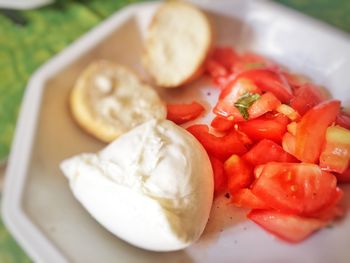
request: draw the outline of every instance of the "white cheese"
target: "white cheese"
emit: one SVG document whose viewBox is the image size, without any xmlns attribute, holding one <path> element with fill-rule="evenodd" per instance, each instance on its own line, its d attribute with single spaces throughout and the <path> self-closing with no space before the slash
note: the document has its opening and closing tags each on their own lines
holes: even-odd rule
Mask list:
<svg viewBox="0 0 350 263">
<path fill-rule="evenodd" d="M 188 246 L 199 238 L 203 231 L 208 219 L 213 197 L 213 177 L 211 165 L 208 156 L 203 148 L 194 137 L 182 128 L 167 120 L 152 120 L 135 128 L 117 139 L 100 152 L 96 154 L 84 154 L 62 161 L 61 168 L 69 180 L 71 188 L 75 196 L 96 220 L 111 232 L 120 238 L 134 245 L 145 249 L 157 251 L 169 251 L 182 249 Z"/>
</svg>

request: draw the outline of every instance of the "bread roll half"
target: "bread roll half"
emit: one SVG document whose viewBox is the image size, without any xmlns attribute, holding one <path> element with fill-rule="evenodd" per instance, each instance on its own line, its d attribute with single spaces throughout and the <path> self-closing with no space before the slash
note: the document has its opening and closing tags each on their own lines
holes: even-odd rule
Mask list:
<svg viewBox="0 0 350 263">
<path fill-rule="evenodd" d="M 160 86 L 170 88 L 177 87 L 190 81 L 200 75 L 201 71 L 201 67 L 210 49 L 212 40 L 212 35 L 210 23 L 204 13 L 197 8 L 187 3 L 179 1 L 170 1 L 163 4 L 156 12 L 151 23 L 146 36 L 143 58 L 143 63 L 145 68 L 154 79 L 156 84 Z"/>
</svg>

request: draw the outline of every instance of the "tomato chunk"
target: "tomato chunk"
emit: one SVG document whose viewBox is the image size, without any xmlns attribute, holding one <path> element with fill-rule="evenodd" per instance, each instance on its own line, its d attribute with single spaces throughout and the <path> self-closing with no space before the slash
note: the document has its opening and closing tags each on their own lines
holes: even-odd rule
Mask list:
<svg viewBox="0 0 350 263">
<path fill-rule="evenodd" d="M 344 128 L 349 129 L 350 131 L 350 116 L 349 114 L 344 112 L 340 112 L 337 117 L 336 120 L 336 124 L 337 124 L 343 127 Z"/>
<path fill-rule="evenodd" d="M 335 174 L 336 178 L 337 176 L 337 181 L 340 183 L 350 183 L 350 167 L 348 167 L 346 171 L 345 171 L 341 174 Z"/>
<path fill-rule="evenodd" d="M 218 159 L 214 157 L 210 157 L 210 159 L 213 171 L 214 177 L 214 193 L 217 194 L 223 192 L 226 188 L 227 181 L 226 176 L 224 170 L 224 166 L 222 162 Z"/>
<path fill-rule="evenodd" d="M 267 139 L 264 139 L 259 142 L 251 149 L 245 154 L 243 156 L 244 159 L 250 162 L 254 166 L 267 163 L 270 162 L 298 162 L 298 160 L 293 156 L 285 151 L 284 151 L 282 147 L 276 143 L 272 141 Z"/>
<path fill-rule="evenodd" d="M 248 208 L 253 209 L 267 209 L 269 208 L 267 204 L 265 203 L 255 195 L 252 192 L 249 188 L 244 188 L 239 190 L 233 194 L 231 200 L 234 205 L 238 207 Z"/>
<path fill-rule="evenodd" d="M 296 110 L 301 115 L 303 115 L 309 110 L 323 101 L 324 101 L 324 97 L 317 87 L 312 84 L 308 83 L 301 86 L 294 92 L 295 97 L 291 99 L 290 104 L 290 106 Z"/>
<path fill-rule="evenodd" d="M 279 112 L 283 114 L 289 118 L 290 120 L 295 121 L 300 119 L 300 116 L 298 112 L 291 107 L 285 104 L 282 104 L 276 108 L 277 112 Z"/>
<path fill-rule="evenodd" d="M 323 209 L 329 205 L 336 192 L 336 180 L 335 176 L 320 169 L 317 165 L 304 163 L 269 163 L 264 165 L 264 167 L 259 177 L 254 183 L 252 190 L 254 194 L 270 206 L 275 209 L 283 212 L 301 215 L 309 215 L 317 212 Z"/>
<path fill-rule="evenodd" d="M 245 120 L 238 109 L 235 107 L 235 103 L 243 96 L 246 94 L 260 94 L 261 92 L 251 81 L 243 78 L 232 80 L 221 93 L 218 102 L 214 108 L 214 113 L 218 115 L 229 119 L 230 120 L 234 120 L 235 122 L 239 121 L 243 121 Z"/>
<path fill-rule="evenodd" d="M 248 52 L 239 56 L 237 61 L 234 65 L 234 66 L 233 70 L 234 74 L 238 74 L 244 71 L 254 69 L 261 68 L 265 68 L 278 69 L 277 65 L 271 61 L 263 57 L 253 53 L 249 52 Z"/>
<path fill-rule="evenodd" d="M 268 69 L 252 69 L 254 70 L 244 71 L 237 77 L 242 78 L 246 78 L 252 80 L 255 85 L 259 88 L 264 91 L 268 91 L 274 94 L 280 101 L 284 103 L 288 103 L 294 97 L 291 89 L 289 85 L 284 76 L 275 71 Z"/>
<path fill-rule="evenodd" d="M 295 136 L 288 132 L 286 132 L 283 137 L 282 140 L 282 146 L 285 151 L 290 154 L 294 156 L 295 154 L 295 144 L 296 146 Z"/>
<path fill-rule="evenodd" d="M 347 168 L 349 164 L 350 154 L 350 131 L 342 127 L 338 126 L 327 127 L 326 136 L 326 140 L 324 148 L 320 156 L 320 166 L 323 170 L 335 172 L 339 173 L 343 173 Z"/>
<path fill-rule="evenodd" d="M 308 218 L 295 215 L 287 214 L 276 211 L 268 210 L 253 210 L 248 214 L 248 218 L 282 240 L 294 243 L 299 242 L 303 240 L 309 236 L 314 232 L 327 225 L 327 222 L 322 220 L 312 218 Z"/>
<path fill-rule="evenodd" d="M 267 92 L 263 94 L 262 94 L 260 98 L 252 104 L 248 111 L 250 119 L 253 119 L 261 116 L 266 113 L 274 110 L 278 108 L 281 104 L 281 103 L 271 92 Z"/>
<path fill-rule="evenodd" d="M 316 163 L 318 161 L 325 138 L 326 131 L 327 127 L 335 121 L 336 117 L 339 112 L 340 106 L 340 101 L 334 100 L 330 100 L 317 105 L 306 113 L 298 124 L 297 126 L 296 139 L 295 156 L 300 160 L 304 162 L 312 163 Z"/>
<path fill-rule="evenodd" d="M 172 121 L 176 123 L 177 124 L 182 124 L 191 120 L 195 119 L 202 114 L 205 110 L 205 108 L 200 104 L 196 102 L 193 102 L 189 104 L 168 104 L 167 107 L 167 119 Z"/>
<path fill-rule="evenodd" d="M 227 118 L 219 117 L 221 116 L 217 116 L 212 120 L 211 125 L 212 127 L 218 131 L 223 131 L 221 132 L 227 131 L 233 128 L 234 124 L 234 122 L 226 119 Z"/>
<path fill-rule="evenodd" d="M 252 182 L 254 180 L 253 169 L 249 164 L 237 155 L 232 155 L 229 159 L 225 161 L 224 166 L 225 173 L 227 177 L 228 186 L 228 190 L 233 194 L 238 191 L 238 190 L 249 186 Z"/>
<path fill-rule="evenodd" d="M 233 154 L 244 154 L 247 150 L 246 146 L 242 143 L 236 131 L 233 130 L 226 135 L 222 137 L 218 137 L 210 133 L 209 132 L 209 127 L 206 125 L 194 125 L 187 128 L 188 131 L 197 138 L 197 140 L 201 143 L 208 153 L 209 155 L 217 158 L 221 160 L 225 160 Z"/>
<path fill-rule="evenodd" d="M 344 210 L 339 204 L 344 194 L 342 190 L 341 189 L 337 187 L 331 201 L 328 206 L 327 206 L 323 209 L 315 213 L 310 215 L 311 217 L 320 219 L 330 221 L 336 218 L 338 218 L 344 215 Z"/>
<path fill-rule="evenodd" d="M 248 137 L 257 142 L 263 139 L 269 139 L 274 141 L 278 143 L 281 142 L 283 136 L 287 129 L 287 125 L 289 121 L 288 118 L 280 114 L 275 116 L 265 115 L 261 117 L 244 122 L 239 123 L 239 130 L 243 132 L 248 135 Z"/>
</svg>

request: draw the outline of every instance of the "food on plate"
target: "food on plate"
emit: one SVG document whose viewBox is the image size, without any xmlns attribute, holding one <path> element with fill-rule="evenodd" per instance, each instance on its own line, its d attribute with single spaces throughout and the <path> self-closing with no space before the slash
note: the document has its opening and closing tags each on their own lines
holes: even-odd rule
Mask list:
<svg viewBox="0 0 350 263">
<path fill-rule="evenodd" d="M 214 88 L 220 93 L 211 110 L 213 115 L 209 114 L 203 106 L 191 98 L 192 102 L 163 103 L 155 90 L 144 84 L 132 73 L 122 66 L 104 61 L 98 61 L 88 67 L 79 78 L 71 96 L 71 104 L 73 115 L 81 126 L 96 137 L 106 142 L 114 141 L 97 154 L 82 154 L 66 160 L 60 166 L 68 179 L 74 195 L 97 221 L 114 234 L 135 246 L 154 251 L 169 251 L 183 249 L 199 239 L 208 220 L 213 198 L 223 194 L 231 200 L 227 204 L 249 209 L 248 218 L 279 238 L 292 243 L 300 242 L 318 230 L 332 223 L 344 214 L 341 202 L 343 195 L 339 183 L 350 182 L 350 115 L 344 111 L 339 100 L 327 98 L 318 86 L 307 79 L 294 74 L 272 61 L 254 53 L 240 54 L 230 47 L 218 47 L 211 51 L 212 31 L 206 16 L 199 10 L 190 4 L 178 1 L 170 1 L 162 4 L 155 14 L 147 33 L 144 45 L 143 64 L 158 86 L 169 88 L 178 87 L 201 76 L 202 71 L 211 78 Z M 179 127 L 185 123 L 196 120 L 200 115 L 206 122 Z M 173 96 L 173 91 L 164 89 L 161 95 Z"/>
<path fill-rule="evenodd" d="M 83 71 L 77 80 L 70 96 L 70 105 L 73 116 L 77 123 L 86 131 L 95 137 L 105 142 L 111 142 L 121 134 L 146 121 L 155 118 L 164 119 L 166 116 L 166 107 L 155 90 L 150 86 L 141 82 L 137 76 L 129 69 L 121 65 L 107 61 L 102 60 L 93 62 Z"/>
<path fill-rule="evenodd" d="M 221 91 L 212 110 L 214 114 L 209 126 L 197 123 L 187 128 L 205 148 L 211 160 L 214 172 L 214 187 L 216 195 L 228 191 L 232 205 L 252 209 L 247 217 L 271 233 L 288 242 L 300 242 L 316 231 L 330 224 L 344 214 L 340 202 L 344 194 L 339 186 L 339 182 L 350 182 L 350 120 L 349 116 L 341 107 L 341 101 L 327 98 L 318 86 L 304 78 L 300 78 L 273 62 L 253 53 L 239 54 L 231 47 L 217 47 L 206 62 L 206 74 L 210 76 L 215 87 Z"/>
<path fill-rule="evenodd" d="M 198 239 L 203 231 L 208 219 L 213 197 L 213 173 L 208 155 L 198 141 L 184 129 L 167 120 L 151 120 L 136 127 L 122 135 L 97 154 L 82 154 L 63 161 L 61 165 L 62 171 L 69 180 L 70 186 L 75 196 L 96 220 L 111 232 L 126 241 L 134 245 L 145 249 L 157 251 L 168 251 L 177 250 L 187 247 Z"/>
<path fill-rule="evenodd" d="M 169 1 L 162 4 L 154 16 L 148 30 L 144 45 L 143 63 L 145 68 L 152 77 L 157 85 L 168 88 L 177 87 L 191 81 L 200 76 L 203 64 L 211 47 L 212 39 L 211 27 L 205 14 L 191 4 L 180 1 Z"/>
<path fill-rule="evenodd" d="M 172 121 L 176 123 L 177 124 L 182 124 L 189 121 L 193 120 L 200 116 L 205 110 L 205 109 L 202 105 L 197 102 L 191 102 L 193 103 L 185 104 L 167 104 L 167 119 Z"/>
</svg>

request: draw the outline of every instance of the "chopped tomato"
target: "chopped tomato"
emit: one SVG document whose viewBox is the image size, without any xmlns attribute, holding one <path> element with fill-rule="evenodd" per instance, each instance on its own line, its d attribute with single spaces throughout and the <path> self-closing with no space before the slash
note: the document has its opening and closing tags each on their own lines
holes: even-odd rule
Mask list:
<svg viewBox="0 0 350 263">
<path fill-rule="evenodd" d="M 237 78 L 243 78 L 250 79 L 259 88 L 264 91 L 268 91 L 274 94 L 280 101 L 284 103 L 288 103 L 294 97 L 291 89 L 289 85 L 284 76 L 275 71 L 268 69 L 252 69 L 254 70 L 245 71 L 240 74 Z"/>
<path fill-rule="evenodd" d="M 345 171 L 341 174 L 335 174 L 336 178 L 337 176 L 337 181 L 341 183 L 350 183 L 350 167 L 348 167 L 346 171 Z"/>
<path fill-rule="evenodd" d="M 337 187 L 331 201 L 328 206 L 327 206 L 323 209 L 313 214 L 309 215 L 311 217 L 329 221 L 339 217 L 343 216 L 344 212 L 343 208 L 339 205 L 339 203 L 343 197 L 344 193 L 341 189 Z"/>
<path fill-rule="evenodd" d="M 252 182 L 254 180 L 253 169 L 250 164 L 249 164 L 237 155 L 232 155 L 229 159 L 225 161 L 224 166 L 225 173 L 227 177 L 228 190 L 233 194 L 238 191 L 238 190 L 249 186 Z"/>
<path fill-rule="evenodd" d="M 236 130 L 236 132 L 241 142 L 249 148 L 253 143 L 253 142 L 245 133 L 240 131 L 241 130 Z"/>
<path fill-rule="evenodd" d="M 254 183 L 252 190 L 254 194 L 275 209 L 283 212 L 304 215 L 308 215 L 319 211 L 328 206 L 332 200 L 336 190 L 336 180 L 335 176 L 329 173 L 322 171 L 317 165 L 304 163 L 267 163 L 264 167 L 259 177 Z"/>
<path fill-rule="evenodd" d="M 239 190 L 233 194 L 231 200 L 234 205 L 238 207 L 248 208 L 253 209 L 269 209 L 268 205 L 261 200 L 255 195 L 252 192 L 249 188 L 244 188 Z"/>
<path fill-rule="evenodd" d="M 295 121 L 300 119 L 300 116 L 298 112 L 291 107 L 285 104 L 280 104 L 276 109 L 276 111 L 283 114 L 289 118 L 290 120 Z"/>
<path fill-rule="evenodd" d="M 267 92 L 263 94 L 262 94 L 260 98 L 257 100 L 249 107 L 248 112 L 250 119 L 256 118 L 261 116 L 266 113 L 274 110 L 278 108 L 281 104 L 281 103 L 271 92 Z"/>
<path fill-rule="evenodd" d="M 239 78 L 241 79 L 236 79 L 230 82 L 226 87 L 221 93 L 218 102 L 214 108 L 214 113 L 218 115 L 229 119 L 230 120 L 234 120 L 235 122 L 240 121 L 244 121 L 244 119 L 238 108 L 235 107 L 235 103 L 242 97 L 247 94 L 260 94 L 261 92 L 252 82 L 243 78 Z"/>
<path fill-rule="evenodd" d="M 340 126 L 332 126 L 327 128 L 326 135 L 326 139 L 323 151 L 321 153 L 319 166 L 320 164 L 321 169 L 328 171 L 336 172 L 341 174 L 346 170 L 349 164 L 350 154 L 350 130 L 344 128 Z"/>
<path fill-rule="evenodd" d="M 210 159 L 213 171 L 214 179 L 214 193 L 216 194 L 220 193 L 226 189 L 227 180 L 226 177 L 224 170 L 224 166 L 222 162 L 218 159 L 214 157 L 210 157 Z"/>
<path fill-rule="evenodd" d="M 280 114 L 272 116 L 270 115 L 265 115 L 258 118 L 254 119 L 244 122 L 239 123 L 239 130 L 245 133 L 250 138 L 254 141 L 259 141 L 263 139 L 269 139 L 274 141 L 278 143 L 281 142 L 283 136 L 287 129 L 287 125 L 289 121 L 288 118 Z"/>
<path fill-rule="evenodd" d="M 205 68 L 207 73 L 212 77 L 213 83 L 221 88 L 224 87 L 230 78 L 230 74 L 232 73 L 233 66 L 237 59 L 237 55 L 233 49 L 229 47 L 216 47 L 213 51 L 211 55 L 205 64 Z"/>
<path fill-rule="evenodd" d="M 286 132 L 283 137 L 282 140 L 282 146 L 285 151 L 290 154 L 294 156 L 295 154 L 295 147 L 296 143 L 295 136 L 288 132 Z"/>
<path fill-rule="evenodd" d="M 282 73 L 286 79 L 292 89 L 295 90 L 307 83 L 310 81 L 305 77 L 300 75 L 288 73 L 289 72 L 282 72 Z"/>
<path fill-rule="evenodd" d="M 336 120 L 336 124 L 337 124 L 343 127 L 344 128 L 349 129 L 350 131 L 350 115 L 347 113 L 341 111 L 337 116 Z"/>
<path fill-rule="evenodd" d="M 287 128 L 288 132 L 294 136 L 296 135 L 297 127 L 297 123 L 295 122 L 291 122 L 291 123 L 287 125 Z"/>
<path fill-rule="evenodd" d="M 264 165 L 257 165 L 256 167 L 255 165 L 254 171 L 254 175 L 256 179 L 259 178 L 264 168 Z"/>
<path fill-rule="evenodd" d="M 308 218 L 290 214 L 286 214 L 281 212 L 270 210 L 253 210 L 248 214 L 248 218 L 269 232 L 283 240 L 294 243 L 302 241 L 314 232 L 327 225 L 327 222 L 322 220 L 312 218 Z"/>
<path fill-rule="evenodd" d="M 291 107 L 298 111 L 300 115 L 303 115 L 309 110 L 320 103 L 324 100 L 324 97 L 317 87 L 312 84 L 308 83 L 299 87 L 294 93 L 295 97 L 291 99 L 290 104 Z"/>
<path fill-rule="evenodd" d="M 236 61 L 238 60 L 238 56 L 235 52 L 231 47 L 216 47 L 213 51 L 211 55 L 211 59 L 217 62 L 229 70 L 232 70 Z"/>
<path fill-rule="evenodd" d="M 276 64 L 265 58 L 256 54 L 247 52 L 239 56 L 239 57 L 234 66 L 233 70 L 234 74 L 238 74 L 244 71 L 253 69 L 264 68 L 278 69 L 278 67 Z"/>
<path fill-rule="evenodd" d="M 176 123 L 177 124 L 182 124 L 191 120 L 195 119 L 199 116 L 205 111 L 204 107 L 200 104 L 196 102 L 193 102 L 189 104 L 168 104 L 167 107 L 167 119 L 172 121 Z"/>
<path fill-rule="evenodd" d="M 267 163 L 270 162 L 299 162 L 296 158 L 285 151 L 284 151 L 282 147 L 276 143 L 272 141 L 267 139 L 264 139 L 259 142 L 251 149 L 245 154 L 243 156 L 244 159 L 250 162 L 254 166 Z"/>
<path fill-rule="evenodd" d="M 227 131 L 233 128 L 234 124 L 234 122 L 226 119 L 227 118 L 219 117 L 221 116 L 217 116 L 212 120 L 211 125 L 212 127 L 218 131 L 225 132 L 223 131 Z"/>
<path fill-rule="evenodd" d="M 295 156 L 300 160 L 304 162 L 312 163 L 316 163 L 318 161 L 325 138 L 326 131 L 327 127 L 335 121 L 336 117 L 339 112 L 340 106 L 340 101 L 334 100 L 330 100 L 317 105 L 306 113 L 298 124 L 296 135 L 296 139 Z"/>
<path fill-rule="evenodd" d="M 233 154 L 242 154 L 247 151 L 246 147 L 241 141 L 236 131 L 234 130 L 230 132 L 226 135 L 222 137 L 218 137 L 210 133 L 209 132 L 209 127 L 206 125 L 194 125 L 187 128 L 188 131 L 197 138 L 197 139 L 203 146 L 206 150 L 210 156 L 213 156 L 221 160 L 225 160 Z"/>
</svg>

